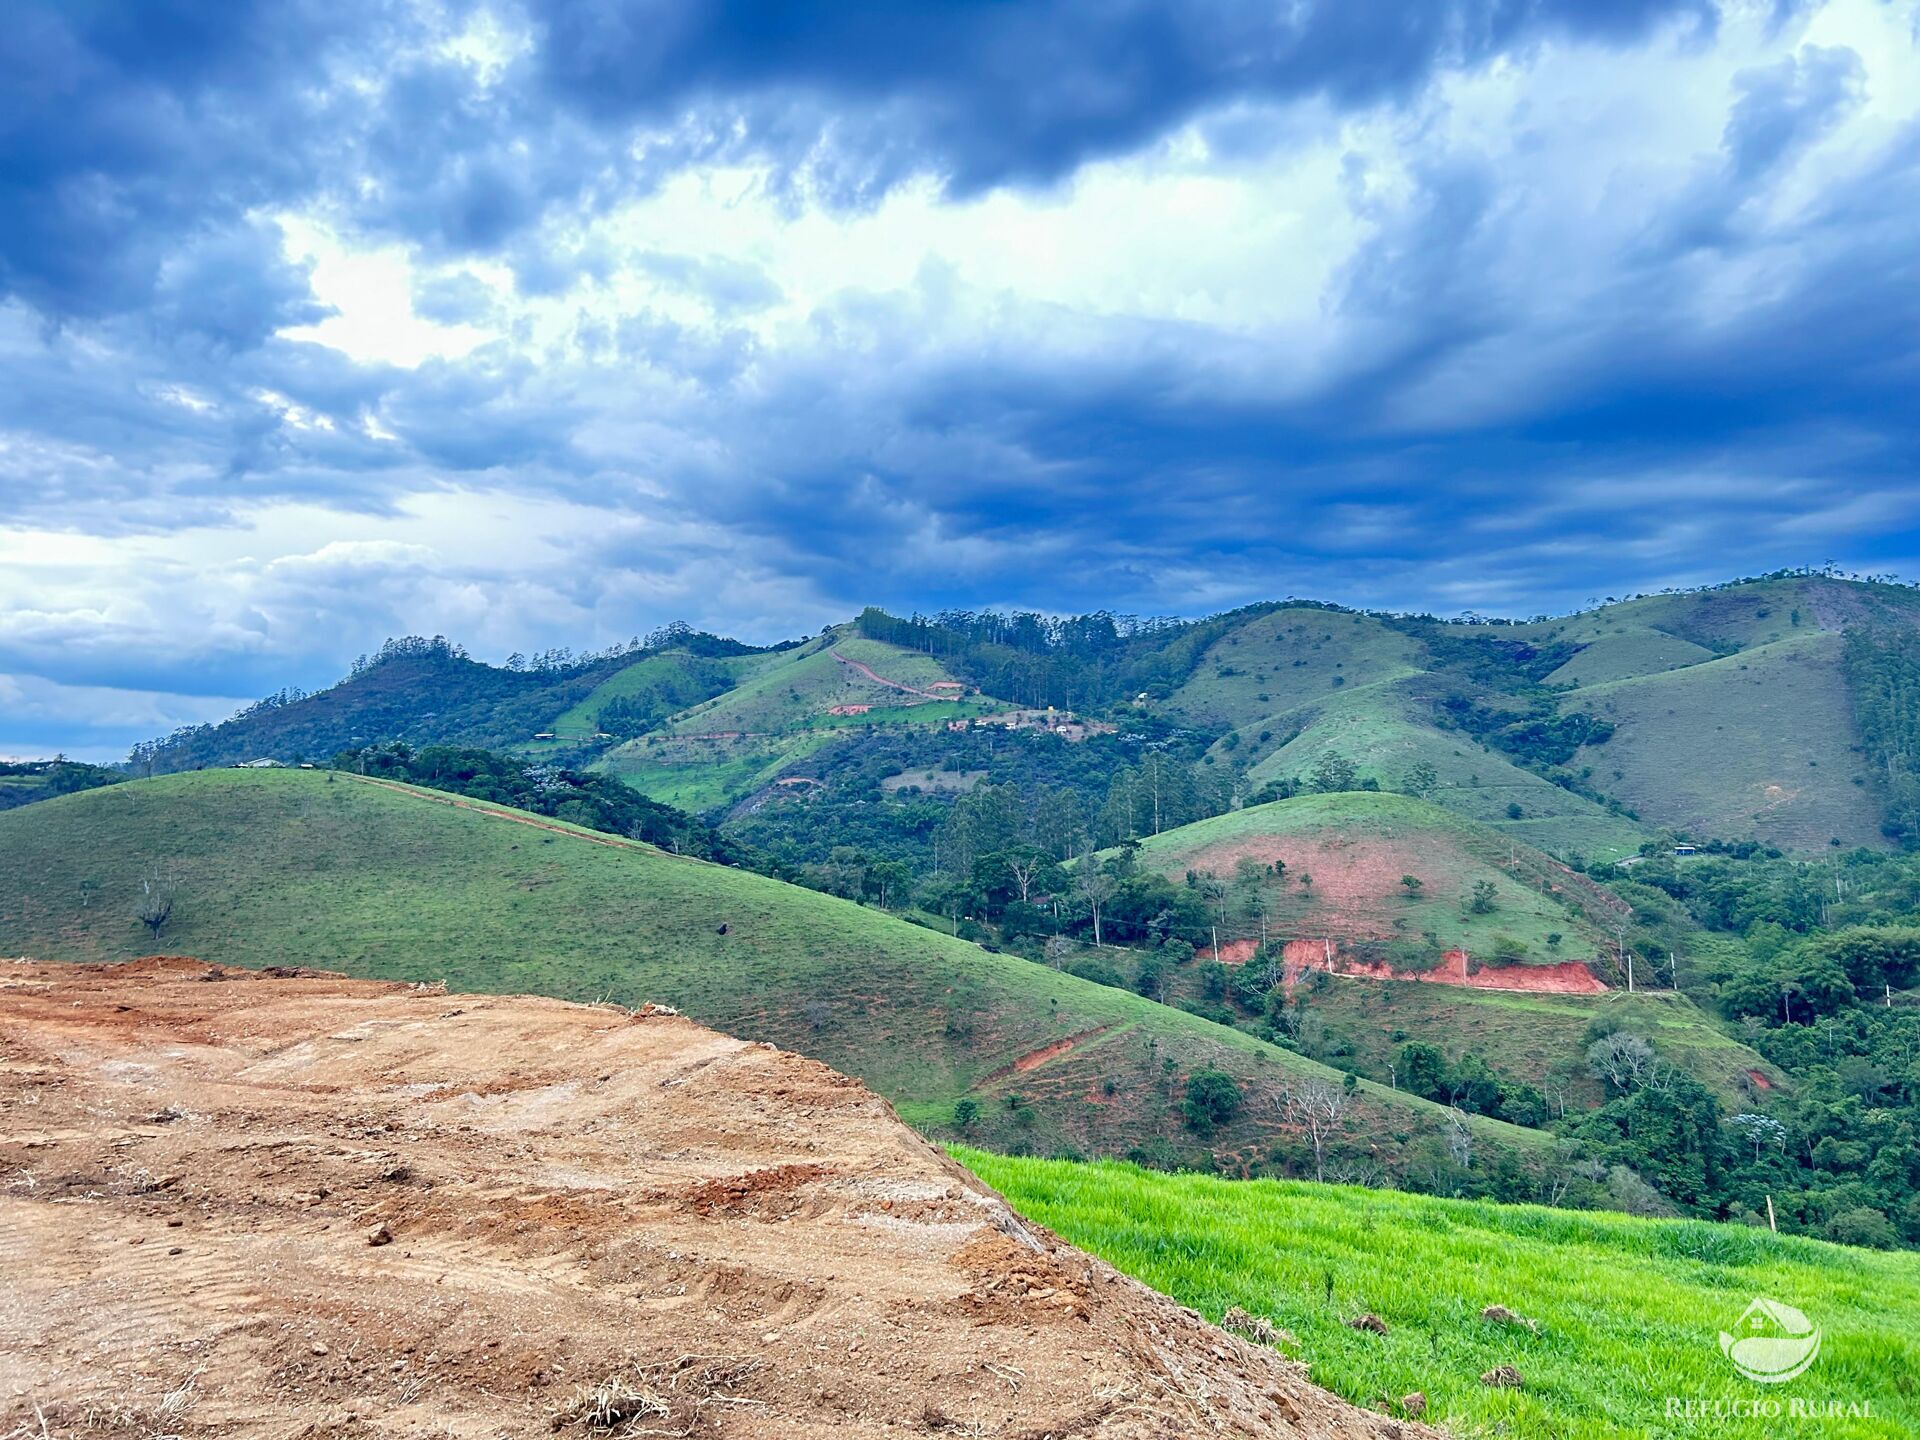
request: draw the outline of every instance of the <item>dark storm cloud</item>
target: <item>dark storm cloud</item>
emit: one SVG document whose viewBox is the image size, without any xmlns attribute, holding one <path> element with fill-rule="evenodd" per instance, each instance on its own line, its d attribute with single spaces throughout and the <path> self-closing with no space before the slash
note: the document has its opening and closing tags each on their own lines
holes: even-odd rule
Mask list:
<svg viewBox="0 0 1920 1440">
<path fill-rule="evenodd" d="M 1198 611 L 1291 592 L 1400 607 L 1528 609 L 1840 554 L 1860 564 L 1919 558 L 1920 132 L 1893 136 L 1873 163 L 1794 179 L 1872 100 L 1860 54 L 1796 42 L 1810 7 L 1776 5 L 1777 45 L 1738 75 L 1698 148 L 1650 179 L 1595 136 L 1570 148 L 1516 104 L 1509 148 L 1447 120 L 1434 80 L 1514 56 L 1518 71 L 1568 41 L 1588 75 L 1713 46 L 1719 18 L 1704 2 L 1259 3 L 709 5 L 558 0 L 502 10 L 507 40 L 477 65 L 449 45 L 482 7 L 364 0 L 126 5 L 28 0 L 0 24 L 0 526 L 120 540 L 237 525 L 262 505 L 366 521 L 454 497 L 404 536 L 331 547 L 325 525 L 203 575 L 192 557 L 149 548 L 137 573 L 0 610 L 0 672 L 44 736 L 95 687 L 219 696 L 327 680 L 386 629 L 498 625 L 513 645 L 578 644 L 589 620 L 620 636 L 678 614 L 771 639 L 870 601 Z M 1328 142 L 1327 113 L 1379 129 L 1345 161 L 1352 244 L 1320 298 L 1329 345 L 1304 367 L 1259 323 L 1200 322 L 1109 295 L 1087 308 L 950 274 L 938 261 L 890 288 L 810 292 L 771 256 L 670 233 L 628 245 L 595 219 L 716 161 L 759 164 L 790 215 L 868 205 L 910 178 L 951 199 L 1066 180 L 1090 160 L 1134 154 L 1191 120 L 1223 175 Z M 286 257 L 275 215 L 311 214 L 353 246 L 398 245 L 418 259 L 415 316 L 495 332 L 472 353 L 405 366 L 368 362 L 281 333 L 323 318 L 308 265 Z M 459 505 L 490 490 L 532 503 L 510 520 L 545 573 L 466 555 Z M 1562 144 L 1563 195 L 1527 149 Z M 546 537 L 544 508 L 592 515 Z M 1583 207 L 1592 224 L 1556 223 L 1555 205 Z"/>
<path fill-rule="evenodd" d="M 541 67 L 553 98 L 603 119 L 667 124 L 689 110 L 736 121 L 749 139 L 812 159 L 825 190 L 844 199 L 873 195 L 909 173 L 934 172 L 961 195 L 1002 183 L 1052 180 L 1091 158 L 1133 150 L 1204 107 L 1230 100 L 1324 96 L 1345 108 L 1406 96 L 1442 65 L 1470 65 L 1552 35 L 1625 42 L 1678 14 L 1711 28 L 1715 11 L 1702 0 L 1459 0 L 1407 6 L 1387 0 L 1287 6 L 1260 0 L 1140 0 L 1017 6 L 990 0 L 948 0 L 912 5 L 869 0 L 813 8 L 766 0 L 732 4 L 640 0 L 560 0 L 542 9 Z"/>
</svg>

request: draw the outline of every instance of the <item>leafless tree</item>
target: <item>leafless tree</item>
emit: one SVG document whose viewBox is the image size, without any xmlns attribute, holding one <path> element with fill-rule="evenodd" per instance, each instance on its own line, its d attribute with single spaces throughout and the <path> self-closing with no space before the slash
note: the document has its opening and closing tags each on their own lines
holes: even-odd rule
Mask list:
<svg viewBox="0 0 1920 1440">
<path fill-rule="evenodd" d="M 1448 1110 L 1448 1122 L 1447 1141 L 1449 1152 L 1455 1163 L 1464 1169 L 1470 1167 L 1473 1155 L 1474 1137 L 1464 1113 L 1456 1108 Z"/>
<path fill-rule="evenodd" d="M 1112 898 L 1118 883 L 1100 864 L 1096 855 L 1089 851 L 1081 856 L 1073 872 L 1073 884 L 1076 893 L 1089 908 L 1094 931 L 1094 942 L 1097 947 L 1103 944 L 1101 919 L 1103 906 Z"/>
<path fill-rule="evenodd" d="M 1306 1133 L 1314 1153 L 1316 1180 L 1325 1180 L 1325 1147 L 1336 1132 L 1349 1103 L 1349 1098 L 1340 1087 L 1321 1078 L 1315 1077 L 1283 1088 L 1275 1098 L 1275 1104 L 1285 1122 L 1299 1127 Z"/>
<path fill-rule="evenodd" d="M 1022 903 L 1030 903 L 1033 883 L 1037 875 L 1046 863 L 1046 857 L 1036 853 L 1030 855 L 1010 857 L 1007 862 L 1009 872 L 1013 879 Z"/>
<path fill-rule="evenodd" d="M 1661 1066 L 1652 1044 L 1640 1036 L 1621 1031 L 1597 1040 L 1588 1048 L 1587 1059 L 1593 1074 L 1624 1094 L 1646 1087 L 1657 1087 L 1661 1074 Z"/>
<path fill-rule="evenodd" d="M 157 944 L 164 928 L 171 918 L 175 903 L 175 886 L 171 880 L 146 878 L 141 881 L 141 891 L 136 908 L 136 918 L 150 930 L 153 941 Z"/>
</svg>

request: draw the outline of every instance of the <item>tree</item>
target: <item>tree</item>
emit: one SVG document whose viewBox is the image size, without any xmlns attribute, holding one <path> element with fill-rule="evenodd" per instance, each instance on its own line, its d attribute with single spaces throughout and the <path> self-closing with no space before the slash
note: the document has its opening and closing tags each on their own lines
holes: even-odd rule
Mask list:
<svg viewBox="0 0 1920 1440">
<path fill-rule="evenodd" d="M 164 928 L 171 918 L 175 903 L 175 886 L 171 880 L 148 879 L 141 880 L 141 891 L 136 908 L 136 919 L 150 930 L 152 941 L 157 944 Z"/>
<path fill-rule="evenodd" d="M 1231 1074 L 1217 1069 L 1199 1069 L 1188 1075 L 1183 1109 L 1187 1124 L 1201 1135 L 1210 1135 L 1214 1129 L 1232 1119 L 1240 1107 L 1242 1098 L 1239 1086 Z"/>
<path fill-rule="evenodd" d="M 1491 881 L 1482 879 L 1475 883 L 1468 899 L 1466 907 L 1469 913 L 1478 915 L 1490 913 L 1497 909 L 1497 889 Z"/>
<path fill-rule="evenodd" d="M 1418 877 L 1411 874 L 1404 874 L 1399 881 L 1409 900 L 1417 898 L 1420 892 L 1424 887 L 1424 882 Z"/>
<path fill-rule="evenodd" d="M 1352 790 L 1357 772 L 1355 764 L 1338 752 L 1329 750 L 1317 760 L 1309 773 L 1309 782 L 1314 790 L 1324 793 Z"/>
<path fill-rule="evenodd" d="M 1350 1099 L 1347 1093 L 1324 1079 L 1316 1077 L 1303 1081 L 1300 1085 L 1284 1087 L 1275 1101 L 1286 1123 L 1298 1126 L 1306 1134 L 1314 1154 L 1315 1179 L 1323 1182 L 1325 1177 L 1325 1152 L 1328 1141 L 1337 1131 Z"/>
<path fill-rule="evenodd" d="M 1426 797 L 1438 786 L 1438 776 L 1436 768 L 1429 762 L 1422 760 L 1410 766 L 1403 781 L 1403 790 L 1408 794 L 1418 797 Z"/>
<path fill-rule="evenodd" d="M 1031 903 L 1031 894 L 1035 878 L 1047 864 L 1047 857 L 1036 850 L 1024 849 L 1006 857 L 1006 867 L 1022 904 Z"/>
<path fill-rule="evenodd" d="M 1097 856 L 1089 851 L 1081 856 L 1073 871 L 1073 884 L 1075 892 L 1088 908 L 1091 918 L 1096 946 L 1102 945 L 1102 909 L 1117 891 L 1116 879 L 1100 863 Z"/>
<path fill-rule="evenodd" d="M 963 1096 L 954 1104 L 952 1120 L 954 1128 L 964 1133 L 968 1131 L 978 1116 L 980 1108 L 978 1101 L 972 1096 Z"/>
<path fill-rule="evenodd" d="M 1594 1075 L 1624 1095 L 1655 1083 L 1661 1070 L 1653 1045 L 1642 1037 L 1626 1031 L 1617 1031 L 1592 1042 L 1587 1053 L 1589 1066 Z"/>
</svg>

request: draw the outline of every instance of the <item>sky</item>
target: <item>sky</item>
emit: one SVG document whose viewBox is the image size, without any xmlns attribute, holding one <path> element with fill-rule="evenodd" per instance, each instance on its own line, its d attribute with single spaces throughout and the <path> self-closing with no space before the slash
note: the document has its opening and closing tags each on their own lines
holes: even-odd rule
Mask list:
<svg viewBox="0 0 1920 1440">
<path fill-rule="evenodd" d="M 214 718 L 282 685 L 325 686 L 389 635 L 445 633 L 479 656 L 609 644 L 675 619 L 760 642 L 809 633 L 870 603 L 1193 615 L 1287 594 L 1434 613 L 1557 613 L 1606 597 L 1805 564 L 1920 576 L 1920 0 L 1294 0 L 1103 0 L 1099 3 L 265 0 L 16 0 L 0 33 L 0 754 L 119 758 L 131 741 Z"/>
</svg>

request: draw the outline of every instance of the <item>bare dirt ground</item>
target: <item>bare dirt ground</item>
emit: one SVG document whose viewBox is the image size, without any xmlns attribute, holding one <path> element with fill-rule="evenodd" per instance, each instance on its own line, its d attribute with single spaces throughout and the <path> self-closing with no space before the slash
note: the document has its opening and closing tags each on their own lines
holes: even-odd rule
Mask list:
<svg viewBox="0 0 1920 1440">
<path fill-rule="evenodd" d="M 1221 1331 L 1014 1216 L 997 1196 L 906 1130 L 881 1099 L 822 1065 L 670 1018 L 528 998 L 470 997 L 304 972 L 222 972 L 195 960 L 152 959 L 115 967 L 0 962 L 0 1437 L 93 1435 L 322 1437 L 599 1435 L 744 1436 L 1410 1436 L 1431 1433 L 1337 1401 L 1277 1354 Z"/>
</svg>

